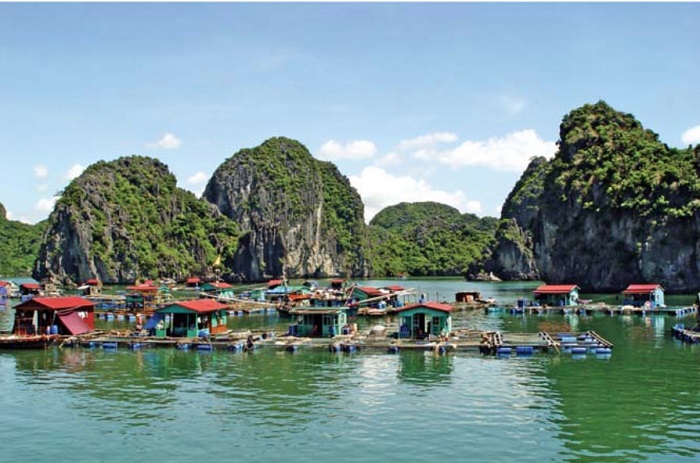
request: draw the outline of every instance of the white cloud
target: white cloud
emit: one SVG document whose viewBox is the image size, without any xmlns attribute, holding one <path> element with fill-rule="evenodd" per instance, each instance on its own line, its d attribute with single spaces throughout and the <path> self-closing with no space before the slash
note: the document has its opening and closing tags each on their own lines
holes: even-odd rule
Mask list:
<svg viewBox="0 0 700 463">
<path fill-rule="evenodd" d="M 364 140 L 353 141 L 343 144 L 334 140 L 329 140 L 322 145 L 319 151 L 319 158 L 330 161 L 346 159 L 351 160 L 356 160 L 372 158 L 376 153 L 377 149 L 374 143 L 370 141 Z"/>
<path fill-rule="evenodd" d="M 54 207 L 56 202 L 60 198 L 56 197 L 50 198 L 41 198 L 34 206 L 35 211 L 47 213 L 52 211 Z"/>
<path fill-rule="evenodd" d="M 39 184 L 38 186 L 37 184 L 36 190 L 39 192 L 44 192 L 48 190 L 48 188 L 49 188 L 47 184 Z"/>
<path fill-rule="evenodd" d="M 391 152 L 376 160 L 375 164 L 379 166 L 390 166 L 397 165 L 401 163 L 401 155 L 396 152 Z"/>
<path fill-rule="evenodd" d="M 159 140 L 147 144 L 148 148 L 157 149 L 177 149 L 182 145 L 182 141 L 175 136 L 174 134 L 170 133 L 165 133 Z"/>
<path fill-rule="evenodd" d="M 689 128 L 683 133 L 681 138 L 683 143 L 686 145 L 694 145 L 700 143 L 700 125 Z"/>
<path fill-rule="evenodd" d="M 547 158 L 552 158 L 557 149 L 556 143 L 540 139 L 534 130 L 529 129 L 508 134 L 502 138 L 492 138 L 486 141 L 465 141 L 456 148 L 439 152 L 424 152 L 420 151 L 414 154 L 415 158 L 430 161 L 436 161 L 452 167 L 473 166 L 481 166 L 490 168 L 495 170 L 520 172 L 525 169 L 533 156 L 543 156 Z"/>
<path fill-rule="evenodd" d="M 34 166 L 34 173 L 36 178 L 40 179 L 44 179 L 48 177 L 49 173 L 48 169 L 45 165 L 41 164 L 38 164 Z"/>
<path fill-rule="evenodd" d="M 65 175 L 65 179 L 70 181 L 78 177 L 86 169 L 80 164 L 75 164 L 69 168 Z"/>
<path fill-rule="evenodd" d="M 6 212 L 6 216 L 7 220 L 13 221 L 17 221 L 29 224 L 32 224 L 37 222 L 37 220 L 31 221 L 28 217 L 24 216 L 18 216 L 16 215 L 12 212 L 8 210 Z"/>
<path fill-rule="evenodd" d="M 188 183 L 197 185 L 206 182 L 208 178 L 207 174 L 201 171 L 199 171 L 187 179 Z"/>
<path fill-rule="evenodd" d="M 510 95 L 501 95 L 498 100 L 500 104 L 509 114 L 513 116 L 518 114 L 527 106 L 527 102 L 524 98 L 516 96 Z"/>
<path fill-rule="evenodd" d="M 459 190 L 452 192 L 433 189 L 426 181 L 407 176 L 395 176 L 378 167 L 371 166 L 364 168 L 360 175 L 350 177 L 350 182 L 358 191 L 365 205 L 365 219 L 368 223 L 374 215 L 385 207 L 403 202 L 415 202 L 434 201 L 452 206 L 463 212 L 479 212 L 482 206 L 479 202 L 466 199 L 463 192 Z"/>
<path fill-rule="evenodd" d="M 452 143 L 458 140 L 457 135 L 449 132 L 440 132 L 416 137 L 411 139 L 403 140 L 398 144 L 398 149 L 402 151 L 418 150 L 422 150 L 434 148 L 439 143 Z"/>
</svg>

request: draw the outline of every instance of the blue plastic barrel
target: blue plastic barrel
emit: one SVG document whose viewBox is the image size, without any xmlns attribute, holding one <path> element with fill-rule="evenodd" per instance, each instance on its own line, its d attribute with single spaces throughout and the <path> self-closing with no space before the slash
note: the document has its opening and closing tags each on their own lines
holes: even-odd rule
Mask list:
<svg viewBox="0 0 700 463">
<path fill-rule="evenodd" d="M 532 355 L 534 352 L 534 348 L 531 346 L 519 346 L 517 347 L 516 348 L 516 355 Z"/>
<path fill-rule="evenodd" d="M 584 354 L 587 352 L 587 348 L 585 347 L 572 347 L 571 352 L 573 354 Z"/>
<path fill-rule="evenodd" d="M 58 326 L 56 325 L 51 325 L 50 328 L 50 334 L 55 335 L 59 334 L 58 333 Z"/>
<path fill-rule="evenodd" d="M 141 348 L 141 343 L 135 342 L 137 343 L 131 343 L 129 346 L 129 348 L 133 350 L 137 350 Z"/>
<path fill-rule="evenodd" d="M 177 349 L 182 350 L 188 350 L 190 346 L 188 343 L 180 343 L 176 345 Z"/>
<path fill-rule="evenodd" d="M 395 354 L 399 353 L 400 349 L 398 346 L 389 346 L 388 351 L 391 354 Z"/>
<path fill-rule="evenodd" d="M 103 342 L 102 344 L 102 348 L 105 349 L 117 349 L 117 342 Z"/>
<path fill-rule="evenodd" d="M 213 350 L 213 346 L 210 344 L 198 344 L 197 346 L 197 350 L 200 351 L 211 351 Z"/>
<path fill-rule="evenodd" d="M 610 348 L 604 347 L 600 347 L 596 349 L 596 353 L 599 354 L 608 354 L 612 353 L 612 349 Z"/>
<path fill-rule="evenodd" d="M 513 350 L 509 347 L 499 347 L 497 350 L 497 354 L 500 355 L 510 355 L 512 351 Z"/>
</svg>

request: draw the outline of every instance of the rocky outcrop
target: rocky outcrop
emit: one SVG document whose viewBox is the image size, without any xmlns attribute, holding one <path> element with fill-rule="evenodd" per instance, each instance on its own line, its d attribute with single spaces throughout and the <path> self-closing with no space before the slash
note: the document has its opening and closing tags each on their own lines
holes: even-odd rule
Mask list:
<svg viewBox="0 0 700 463">
<path fill-rule="evenodd" d="M 105 283 L 121 283 L 132 282 L 139 278 L 169 277 L 180 281 L 191 274 L 204 275 L 212 272 L 211 265 L 218 254 L 227 250 L 234 252 L 226 242 L 236 238 L 236 227 L 212 206 L 184 190 L 177 188 L 175 178 L 165 165 L 154 159 L 131 155 L 109 163 L 101 161 L 91 166 L 80 176 L 71 182 L 62 194 L 48 220 L 48 225 L 34 270 L 35 278 L 47 278 L 54 281 L 79 283 L 96 277 Z"/>
<path fill-rule="evenodd" d="M 236 254 L 224 264 L 232 269 L 232 278 L 244 281 L 261 281 L 271 277 L 285 276 L 289 278 L 312 277 L 318 278 L 341 275 L 367 276 L 367 269 L 363 248 L 366 235 L 363 217 L 363 205 L 358 193 L 351 187 L 347 178 L 341 175 L 333 165 L 315 160 L 302 144 L 289 138 L 271 138 L 258 147 L 240 151 L 220 165 L 206 186 L 204 198 L 217 206 L 222 213 L 240 225 L 241 233 Z"/>
<path fill-rule="evenodd" d="M 502 238 L 493 253 L 492 267 L 500 269 L 517 268 L 533 254 L 536 270 L 542 279 L 552 283 L 576 283 L 586 291 L 619 291 L 632 282 L 658 282 L 671 292 L 695 292 L 700 285 L 700 191 L 699 171 L 700 146 L 683 150 L 670 148 L 659 141 L 656 134 L 644 128 L 633 116 L 615 111 L 603 102 L 574 110 L 564 118 L 560 128 L 559 150 L 551 161 L 532 163 L 514 189 L 503 208 L 503 218 L 511 221 L 511 229 L 519 228 L 529 245 L 525 248 L 508 247 Z"/>
</svg>

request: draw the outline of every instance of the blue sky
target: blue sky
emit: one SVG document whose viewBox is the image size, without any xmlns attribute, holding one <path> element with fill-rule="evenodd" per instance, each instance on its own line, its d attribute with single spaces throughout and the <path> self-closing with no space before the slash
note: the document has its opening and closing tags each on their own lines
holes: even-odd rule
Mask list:
<svg viewBox="0 0 700 463">
<path fill-rule="evenodd" d="M 631 113 L 670 146 L 683 147 L 700 142 L 700 4 L 694 3 L 165 3 L 0 4 L 0 199 L 11 219 L 33 223 L 49 216 L 57 193 L 89 164 L 133 154 L 156 157 L 168 165 L 182 187 L 200 194 L 215 168 L 240 149 L 253 147 L 276 135 L 300 140 L 316 158 L 333 161 L 358 190 L 366 204 L 366 220 L 383 207 L 403 201 L 439 201 L 476 214 L 498 216 L 503 202 L 532 156 L 554 154 L 560 120 L 570 110 L 602 99 L 618 110 Z"/>
</svg>

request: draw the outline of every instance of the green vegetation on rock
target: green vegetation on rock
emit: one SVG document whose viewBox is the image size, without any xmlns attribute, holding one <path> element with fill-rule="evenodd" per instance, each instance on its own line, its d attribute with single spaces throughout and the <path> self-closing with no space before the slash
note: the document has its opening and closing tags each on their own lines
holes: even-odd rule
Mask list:
<svg viewBox="0 0 700 463">
<path fill-rule="evenodd" d="M 465 274 L 470 266 L 484 258 L 484 253 L 493 242 L 498 220 L 494 218 L 479 218 L 472 214 L 462 214 L 454 207 L 432 202 L 403 203 L 385 208 L 374 217 L 370 224 L 370 234 L 372 274 L 394 276 L 405 273 L 415 276 L 441 276 Z"/>
<path fill-rule="evenodd" d="M 42 248 L 38 264 L 37 277 L 51 276 L 60 280 L 67 276 L 78 282 L 96 275 L 106 282 L 126 282 L 141 278 L 166 277 L 180 279 L 190 275 L 211 274 L 211 265 L 219 254 L 226 256 L 235 252 L 238 233 L 236 224 L 220 214 L 210 204 L 198 199 L 191 193 L 177 187 L 175 178 L 164 164 L 154 159 L 138 156 L 129 156 L 110 162 L 101 161 L 91 166 L 67 186 L 49 219 L 49 235 Z"/>
<path fill-rule="evenodd" d="M 25 276 L 31 276 L 33 265 L 39 250 L 42 236 L 46 227 L 46 220 L 33 225 L 26 224 L 18 221 L 7 220 L 5 207 L 0 203 L 0 277 Z"/>
</svg>

